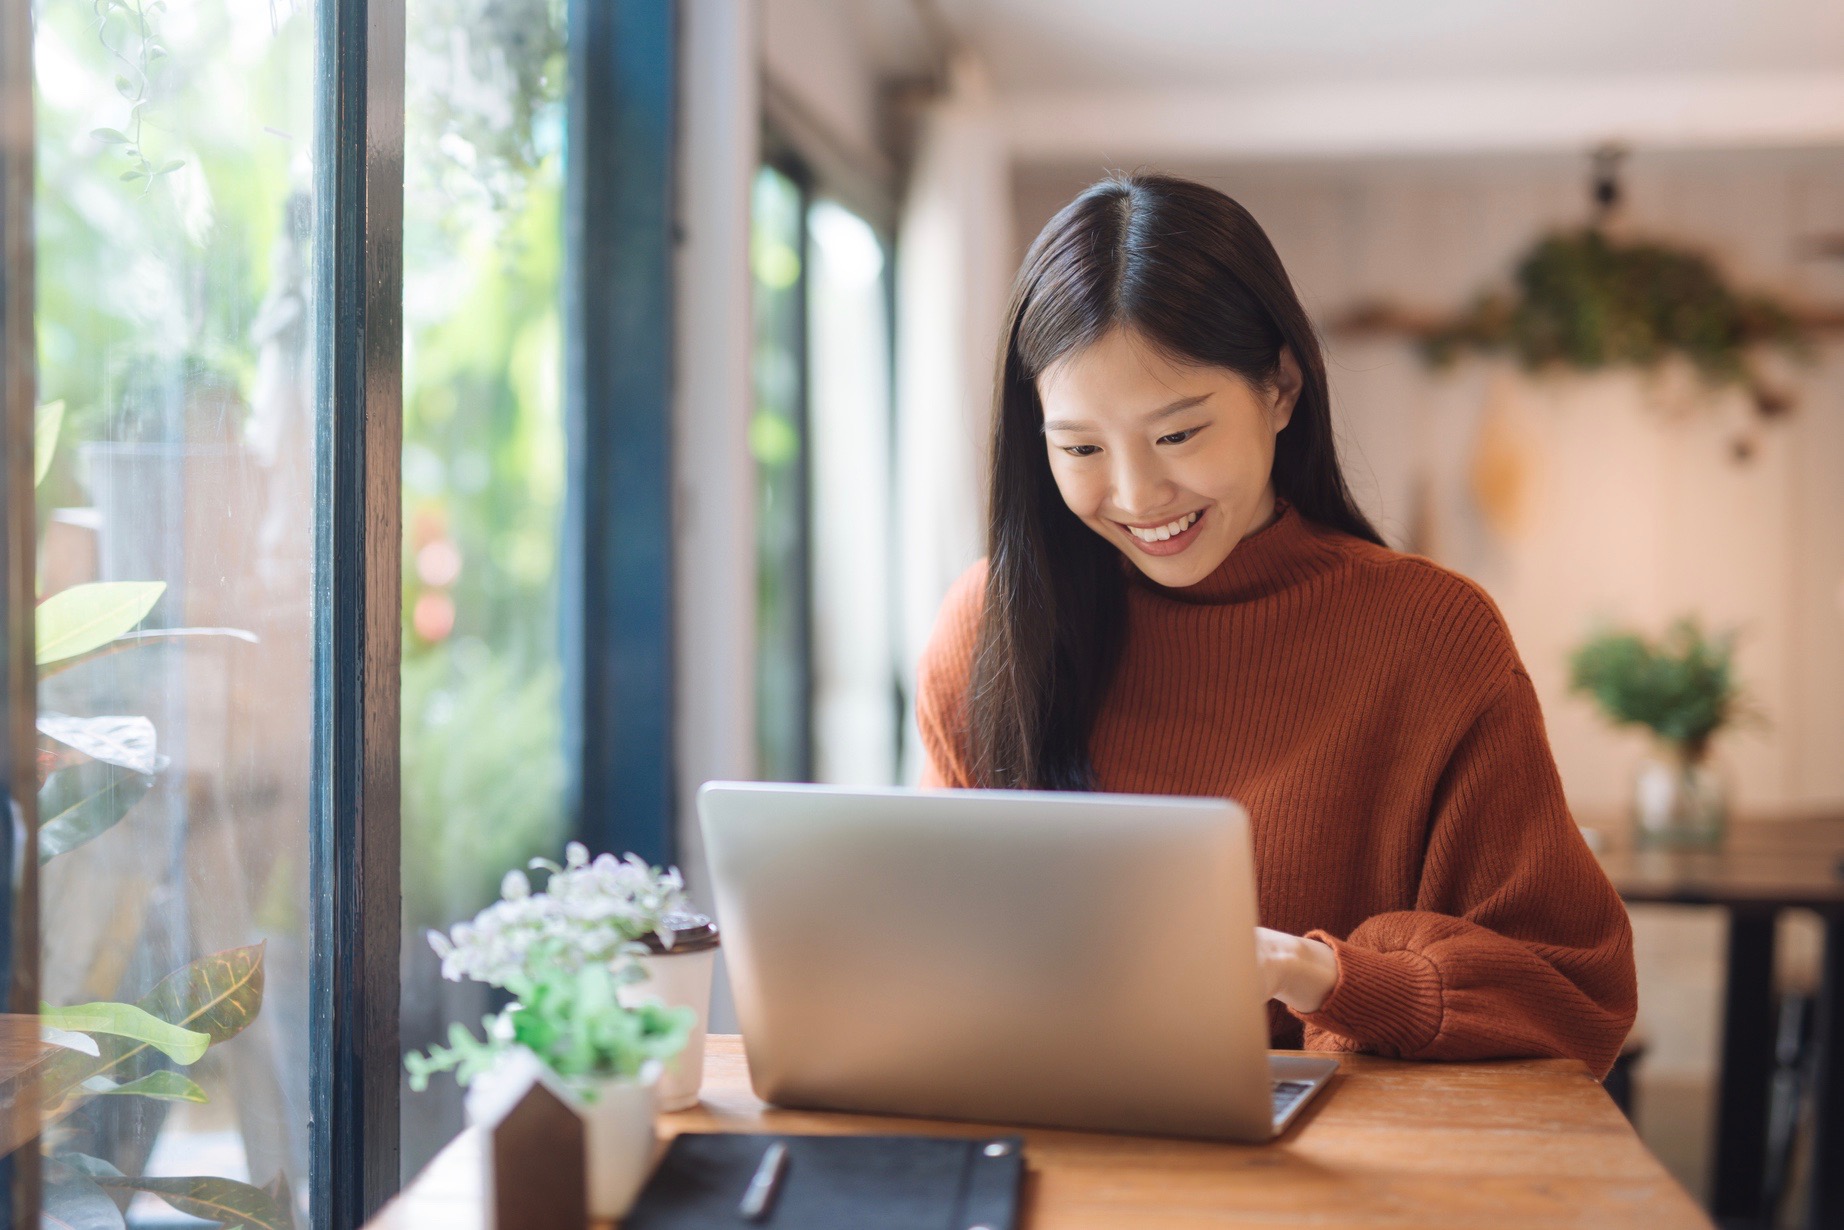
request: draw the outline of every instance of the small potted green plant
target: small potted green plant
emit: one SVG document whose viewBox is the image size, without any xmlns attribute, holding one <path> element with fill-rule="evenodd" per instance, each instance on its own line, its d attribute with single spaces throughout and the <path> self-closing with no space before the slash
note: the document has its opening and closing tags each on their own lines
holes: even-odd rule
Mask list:
<svg viewBox="0 0 1844 1230">
<path fill-rule="evenodd" d="M 1720 844 L 1727 823 L 1726 787 L 1709 758 L 1712 739 L 1740 713 L 1740 691 L 1732 673 L 1733 633 L 1706 635 L 1696 620 L 1683 617 L 1655 642 L 1631 630 L 1603 630 L 1576 649 L 1571 658 L 1571 690 L 1591 696 L 1616 725 L 1638 725 L 1652 733 L 1659 754 L 1644 761 L 1635 779 L 1634 809 L 1639 839 L 1648 844 L 1706 846 Z"/>
<path fill-rule="evenodd" d="M 509 871 L 502 883 L 502 900 L 482 911 L 471 923 L 458 924 L 447 936 L 431 931 L 429 941 L 442 960 L 443 976 L 456 981 L 467 978 L 506 988 L 510 972 L 523 968 L 528 949 L 546 939 L 564 940 L 574 961 L 612 960 L 624 953 L 634 958 L 637 974 L 619 987 L 623 1001 L 631 1005 L 652 995 L 668 1006 L 690 1008 L 694 1022 L 684 1050 L 668 1062 L 658 1090 L 661 1110 L 686 1109 L 698 1100 L 718 936 L 710 918 L 690 911 L 679 871 L 653 867 L 638 856 L 591 855 L 582 843 L 570 842 L 562 865 L 539 857 L 528 865 L 549 875 L 543 891 L 535 893 L 524 871 Z"/>
<path fill-rule="evenodd" d="M 405 1058 L 412 1088 L 421 1091 L 436 1072 L 453 1072 L 461 1085 L 472 1087 L 511 1054 L 528 1051 L 557 1076 L 586 1122 L 590 1211 L 599 1218 L 620 1217 L 637 1192 L 650 1158 L 654 1109 L 675 1109 L 696 1102 L 715 933 L 706 917 L 687 913 L 682 881 L 676 870 L 660 870 L 635 856 L 590 858 L 585 846 L 572 842 L 562 865 L 536 858 L 529 866 L 550 873 L 544 890 L 535 892 L 525 872 L 515 869 L 503 877 L 500 900 L 444 933 L 427 935 L 447 979 L 479 981 L 509 992 L 514 1003 L 486 1021 L 484 1039 L 452 1025 L 449 1044 Z M 702 982 L 660 975 L 686 967 L 680 949 L 705 951 Z M 689 1082 L 689 1097 L 670 1082 L 678 1072 Z"/>
<path fill-rule="evenodd" d="M 638 976 L 630 954 L 586 964 L 573 960 L 564 945 L 549 939 L 527 951 L 523 967 L 508 974 L 505 986 L 517 998 L 506 1010 L 485 1020 L 484 1038 L 477 1038 L 460 1024 L 451 1025 L 449 1045 L 432 1047 L 427 1055 L 412 1053 L 406 1060 L 412 1089 L 422 1091 L 435 1073 L 450 1071 L 470 1090 L 469 1113 L 475 1117 L 474 1093 L 491 1084 L 493 1073 L 515 1052 L 527 1051 L 554 1074 L 585 1124 L 587 1205 L 596 1218 L 611 1219 L 624 1216 L 645 1180 L 654 1144 L 655 1088 L 662 1063 L 680 1051 L 691 1028 L 692 1012 L 648 1000 L 631 1007 L 622 1004 L 619 989 L 625 978 Z"/>
</svg>

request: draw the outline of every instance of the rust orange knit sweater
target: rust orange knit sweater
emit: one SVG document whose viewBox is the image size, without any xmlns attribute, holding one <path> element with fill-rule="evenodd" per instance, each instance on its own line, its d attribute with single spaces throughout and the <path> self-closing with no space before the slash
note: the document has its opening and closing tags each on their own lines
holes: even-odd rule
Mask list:
<svg viewBox="0 0 1844 1230">
<path fill-rule="evenodd" d="M 1221 796 L 1241 801 L 1251 817 L 1261 924 L 1325 941 L 1337 951 L 1338 981 L 1318 1012 L 1297 1015 L 1270 1003 L 1273 1045 L 1445 1060 L 1519 1056 L 1576 1056 L 1600 1075 L 1608 1071 L 1635 1016 L 1636 984 L 1628 917 L 1569 816 L 1535 694 L 1497 609 L 1475 584 L 1422 558 L 1400 554 L 1309 522 L 1285 506 L 1276 520 L 1238 545 L 1216 572 L 1187 590 L 1163 589 L 1132 568 L 1125 650 L 1091 738 L 1097 784 L 1105 791 Z M 978 563 L 950 591 L 919 669 L 918 720 L 927 758 L 924 785 L 969 786 L 964 704 L 986 573 Z"/>
</svg>

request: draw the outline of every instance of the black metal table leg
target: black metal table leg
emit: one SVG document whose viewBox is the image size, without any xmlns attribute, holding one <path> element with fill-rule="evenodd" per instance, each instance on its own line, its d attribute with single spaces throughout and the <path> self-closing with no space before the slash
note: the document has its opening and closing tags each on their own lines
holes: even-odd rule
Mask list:
<svg viewBox="0 0 1844 1230">
<path fill-rule="evenodd" d="M 1769 1093 L 1774 1060 L 1775 1004 L 1773 986 L 1776 909 L 1758 910 L 1731 909 L 1730 915 L 1712 1208 L 1715 1219 L 1726 1224 L 1758 1224 L 1764 1217 L 1763 1198 Z"/>
<path fill-rule="evenodd" d="M 1814 1041 L 1818 1049 L 1813 1092 L 1814 1123 L 1811 1188 L 1805 1223 L 1809 1230 L 1831 1230 L 1844 1224 L 1844 912 L 1833 912 L 1825 918 L 1825 950 Z"/>
</svg>

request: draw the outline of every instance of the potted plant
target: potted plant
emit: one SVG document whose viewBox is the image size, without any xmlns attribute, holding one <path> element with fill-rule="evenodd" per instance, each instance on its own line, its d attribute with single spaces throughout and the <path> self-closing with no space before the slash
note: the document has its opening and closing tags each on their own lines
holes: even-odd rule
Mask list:
<svg viewBox="0 0 1844 1230">
<path fill-rule="evenodd" d="M 633 1004 L 651 994 L 668 1006 L 690 1008 L 695 1018 L 684 1049 L 666 1061 L 658 1092 L 661 1110 L 684 1110 L 698 1101 L 718 934 L 709 917 L 690 911 L 677 869 L 659 870 L 632 853 L 622 860 L 606 853 L 591 860 L 586 847 L 573 841 L 566 846 L 565 865 L 535 858 L 529 866 L 549 872 L 544 895 L 557 903 L 568 917 L 606 919 L 609 932 L 595 938 L 599 948 L 617 936 L 641 946 L 635 958 L 646 976 L 645 982 L 625 982 L 619 990 L 625 1003 Z"/>
<path fill-rule="evenodd" d="M 633 1195 L 618 1178 L 645 1164 L 650 1147 L 635 1150 L 633 1124 L 644 1118 L 650 1143 L 652 1109 L 678 1109 L 697 1101 L 716 932 L 706 917 L 688 912 L 679 872 L 654 868 L 638 857 L 590 856 L 585 846 L 572 842 L 561 865 L 539 858 L 529 865 L 549 873 L 545 889 L 535 893 L 525 871 L 514 869 L 502 881 L 501 898 L 470 920 L 427 936 L 448 980 L 470 979 L 509 991 L 515 1002 L 504 1012 L 488 1019 L 484 1042 L 457 1025 L 450 1029 L 450 1045 L 406 1058 L 413 1088 L 421 1090 L 436 1071 L 453 1071 L 466 1086 L 510 1052 L 521 1048 L 535 1054 L 575 1092 L 587 1123 L 592 1212 L 599 1217 L 617 1217 Z"/>
<path fill-rule="evenodd" d="M 443 976 L 451 980 L 471 979 L 501 988 L 525 964 L 532 947 L 552 938 L 565 943 L 571 962 L 612 961 L 625 954 L 634 958 L 634 974 L 621 984 L 621 996 L 630 1006 L 651 995 L 668 1006 L 689 1008 L 694 1019 L 685 1049 L 667 1067 L 660 1089 L 661 1110 L 684 1109 L 697 1101 L 717 937 L 709 918 L 689 911 L 679 871 L 652 867 L 634 854 L 621 859 L 607 853 L 591 858 L 584 844 L 568 843 L 563 866 L 542 857 L 530 861 L 529 868 L 549 873 L 544 891 L 535 893 L 524 871 L 514 869 L 502 880 L 502 899 L 448 933 L 429 932 L 429 941 L 442 960 Z"/>
<path fill-rule="evenodd" d="M 1733 633 L 1707 636 L 1693 618 L 1683 618 L 1655 642 L 1628 630 L 1608 630 L 1592 637 L 1571 656 L 1571 689 L 1591 696 L 1616 725 L 1641 725 L 1653 734 L 1658 754 L 1643 762 L 1635 779 L 1634 810 L 1640 841 L 1653 845 L 1719 845 L 1727 822 L 1726 788 L 1709 755 L 1712 738 L 1738 715 L 1741 695 L 1732 671 Z"/>
<path fill-rule="evenodd" d="M 470 1086 L 469 1117 L 479 1119 L 482 1100 L 493 1101 L 495 1076 L 509 1056 L 526 1052 L 560 1078 L 558 1085 L 585 1123 L 587 1203 L 593 1217 L 611 1219 L 624 1216 L 645 1180 L 654 1145 L 655 1086 L 664 1060 L 680 1052 L 693 1021 L 689 1008 L 670 1008 L 650 999 L 631 1007 L 622 1004 L 618 989 L 626 976 L 638 976 L 631 954 L 621 953 L 612 961 L 578 962 L 563 942 L 547 938 L 527 951 L 520 968 L 508 972 L 504 986 L 517 997 L 502 1013 L 485 1019 L 482 1040 L 457 1023 L 450 1028 L 450 1045 L 432 1047 L 427 1055 L 412 1053 L 406 1060 L 412 1089 L 422 1091 L 433 1073 L 453 1071 L 461 1085 Z"/>
</svg>

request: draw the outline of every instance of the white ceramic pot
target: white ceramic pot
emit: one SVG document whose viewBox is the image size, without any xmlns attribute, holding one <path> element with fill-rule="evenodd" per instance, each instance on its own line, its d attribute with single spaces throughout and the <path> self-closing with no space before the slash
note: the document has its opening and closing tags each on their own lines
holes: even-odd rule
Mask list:
<svg viewBox="0 0 1844 1230">
<path fill-rule="evenodd" d="M 610 1220 L 625 1217 L 650 1173 L 655 1149 L 656 1080 L 607 1080 L 596 1085 L 594 1100 L 580 1105 L 585 1129 L 588 1208 L 593 1219 Z"/>
<path fill-rule="evenodd" d="M 620 992 L 623 1003 L 630 1005 L 655 997 L 667 1007 L 690 1007 L 697 1016 L 682 1052 L 667 1061 L 657 1090 L 660 1111 L 684 1110 L 698 1103 L 703 1071 L 703 1061 L 716 949 L 715 945 L 694 950 L 665 953 L 650 953 L 636 959 L 649 975 L 646 981 L 623 986 Z"/>
</svg>

